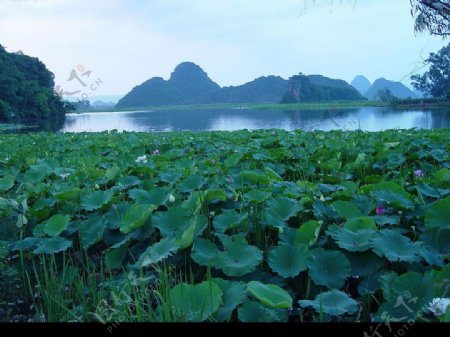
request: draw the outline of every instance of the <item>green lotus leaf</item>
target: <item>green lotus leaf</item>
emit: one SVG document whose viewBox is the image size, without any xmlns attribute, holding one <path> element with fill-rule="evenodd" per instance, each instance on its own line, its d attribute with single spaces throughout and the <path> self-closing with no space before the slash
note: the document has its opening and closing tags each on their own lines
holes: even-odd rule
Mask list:
<svg viewBox="0 0 450 337">
<path fill-rule="evenodd" d="M 107 220 L 107 225 L 109 229 L 117 229 L 121 226 L 123 218 L 130 206 L 130 204 L 126 202 L 119 202 L 107 212 L 103 214 Z"/>
<path fill-rule="evenodd" d="M 194 217 L 189 220 L 189 225 L 186 230 L 183 231 L 180 238 L 176 240 L 176 242 L 180 249 L 184 249 L 192 245 L 196 231 L 197 223 L 197 217 Z"/>
<path fill-rule="evenodd" d="M 377 228 L 375 222 L 372 218 L 365 216 L 361 217 L 355 218 L 349 220 L 344 224 L 344 228 L 354 232 L 365 229 L 368 230 L 376 230 Z"/>
<path fill-rule="evenodd" d="M 252 190 L 244 194 L 244 198 L 252 202 L 259 203 L 266 201 L 271 195 L 271 192 L 269 192 L 261 190 Z"/>
<path fill-rule="evenodd" d="M 82 248 L 86 250 L 90 247 L 96 243 L 100 242 L 103 238 L 104 231 L 106 227 L 106 221 L 103 217 L 99 216 L 93 216 L 89 218 L 89 219 L 79 223 L 78 227 L 81 238 L 81 242 Z"/>
<path fill-rule="evenodd" d="M 2 178 L 0 178 L 0 192 L 5 192 L 11 189 L 14 185 L 15 181 L 15 177 L 11 175 L 7 175 Z"/>
<path fill-rule="evenodd" d="M 220 263 L 220 254 L 221 252 L 213 242 L 203 239 L 199 238 L 195 240 L 191 254 L 191 258 L 198 264 L 204 266 L 208 266 L 213 267 Z"/>
<path fill-rule="evenodd" d="M 262 212 L 261 217 L 261 223 L 265 224 L 265 225 L 280 229 L 281 229 L 282 232 L 286 227 L 287 229 L 287 223 L 283 220 L 281 219 L 279 215 L 269 208 L 265 208 Z"/>
<path fill-rule="evenodd" d="M 179 190 L 182 192 L 191 192 L 196 190 L 200 190 L 203 187 L 204 183 L 204 177 L 200 175 L 196 174 L 193 174 L 188 177 L 179 184 Z"/>
<path fill-rule="evenodd" d="M 162 188 L 154 188 L 153 190 L 147 191 L 139 189 L 133 189 L 128 192 L 129 196 L 138 204 L 146 204 L 159 206 L 165 204 L 169 197 L 170 193 L 166 189 Z"/>
<path fill-rule="evenodd" d="M 114 180 L 116 177 L 120 172 L 120 168 L 118 166 L 114 166 L 110 168 L 105 172 L 105 176 L 108 181 Z"/>
<path fill-rule="evenodd" d="M 403 187 L 395 183 L 391 182 L 381 182 L 381 183 L 374 185 L 371 192 L 372 196 L 379 200 L 379 201 L 383 201 L 395 207 L 400 208 L 413 208 L 413 204 L 411 200 L 411 195 L 405 191 Z"/>
<path fill-rule="evenodd" d="M 68 249 L 72 246 L 72 241 L 66 239 L 61 237 L 53 237 L 51 238 L 44 238 L 36 240 L 36 247 L 33 251 L 33 254 L 55 254 L 64 251 Z"/>
<path fill-rule="evenodd" d="M 347 220 L 360 217 L 363 216 L 363 215 L 360 210 L 355 204 L 355 203 L 348 201 L 335 201 L 332 205 L 332 206 L 337 212 L 341 217 L 347 219 Z"/>
<path fill-rule="evenodd" d="M 275 198 L 269 201 L 269 206 L 271 211 L 278 215 L 280 219 L 286 221 L 290 218 L 297 215 L 302 208 L 300 203 L 294 200 L 288 198 L 278 197 L 280 198 Z"/>
<path fill-rule="evenodd" d="M 232 167 L 236 166 L 241 159 L 242 159 L 243 155 L 239 153 L 234 153 L 228 157 L 227 158 L 224 162 L 224 165 L 228 167 Z"/>
<path fill-rule="evenodd" d="M 225 192 L 225 191 L 218 189 L 211 189 L 206 191 L 205 198 L 208 202 L 216 202 L 225 201 L 227 200 L 227 196 Z"/>
<path fill-rule="evenodd" d="M 152 224 L 160 230 L 162 236 L 166 237 L 173 236 L 178 236 L 178 234 L 185 231 L 189 225 L 189 219 L 187 216 L 187 212 L 180 206 L 170 207 L 167 212 L 155 212 L 152 216 Z"/>
<path fill-rule="evenodd" d="M 0 240 L 0 261 L 4 259 L 9 253 L 9 242 L 2 240 Z"/>
<path fill-rule="evenodd" d="M 140 258 L 138 263 L 140 267 L 146 267 L 150 265 L 155 264 L 167 258 L 179 249 L 179 246 L 174 238 L 164 238 L 158 242 L 147 248 Z"/>
<path fill-rule="evenodd" d="M 149 217 L 157 207 L 154 205 L 149 205 L 151 206 L 145 205 L 135 204 L 130 206 L 126 212 L 123 218 L 122 223 L 120 227 L 120 231 L 125 234 L 127 234 L 143 226 L 146 222 Z"/>
<path fill-rule="evenodd" d="M 268 184 L 270 181 L 266 174 L 262 174 L 254 171 L 250 171 L 246 170 L 244 172 L 243 170 L 240 174 L 243 178 L 253 183 Z"/>
<path fill-rule="evenodd" d="M 434 180 L 438 186 L 445 188 L 446 188 L 450 187 L 450 170 L 447 168 L 443 168 L 441 169 L 435 173 Z"/>
<path fill-rule="evenodd" d="M 193 285 L 187 284 L 185 283 L 179 284 L 170 290 L 170 298 L 173 311 L 176 317 L 192 322 L 203 322 L 213 315 L 223 303 L 222 298 L 223 293 L 219 286 L 215 283 L 206 281 L 199 284 Z"/>
<path fill-rule="evenodd" d="M 340 248 L 347 250 L 351 252 L 359 252 L 366 251 L 370 249 L 370 239 L 375 235 L 376 231 L 372 229 L 364 229 L 358 230 L 354 232 L 347 229 L 348 228 L 340 227 L 334 225 L 329 227 L 327 234 L 331 236 L 336 242 Z"/>
<path fill-rule="evenodd" d="M 425 215 L 425 225 L 427 229 L 435 228 L 450 229 L 450 197 L 447 197 L 436 202 L 429 208 Z"/>
<path fill-rule="evenodd" d="M 51 169 L 48 166 L 44 165 L 33 165 L 35 166 L 30 166 L 29 170 L 24 174 L 25 181 L 28 181 L 34 184 L 36 184 L 42 181 L 43 180 L 52 173 Z"/>
<path fill-rule="evenodd" d="M 424 310 L 427 310 L 429 304 L 434 297 L 433 280 L 430 274 L 423 275 L 417 272 L 408 272 L 394 278 L 390 288 L 390 292 L 386 298 L 386 293 L 384 294 L 387 301 L 380 306 L 374 318 L 375 321 L 390 322 L 405 322 L 409 320 L 414 320 L 424 315 Z"/>
<path fill-rule="evenodd" d="M 30 251 L 30 250 L 35 248 L 40 239 L 38 238 L 32 237 L 28 237 L 24 239 L 17 241 L 11 244 L 10 243 L 9 250 L 12 251 Z"/>
<path fill-rule="evenodd" d="M 271 250 L 268 257 L 268 263 L 272 270 L 284 278 L 293 277 L 297 276 L 300 272 L 307 269 L 308 250 L 307 246 L 303 245 L 297 245 L 293 246 L 285 245 L 280 245 Z"/>
<path fill-rule="evenodd" d="M 318 221 L 312 220 L 309 221 L 303 224 L 296 230 L 294 238 L 294 243 L 297 245 L 305 245 L 309 247 L 317 241 L 320 231 L 321 225 Z"/>
<path fill-rule="evenodd" d="M 423 232 L 420 236 L 420 241 L 424 242 L 424 244 L 436 250 L 439 254 L 444 256 L 450 253 L 450 240 L 447 239 L 450 237 L 450 229 L 441 229 L 434 227 L 436 228 L 429 229 Z"/>
<path fill-rule="evenodd" d="M 301 307 L 313 307 L 316 312 L 321 312 L 326 314 L 340 316 L 338 315 L 351 314 L 349 315 L 355 314 L 358 310 L 358 303 L 350 297 L 345 293 L 339 290 L 333 289 L 333 290 L 326 292 L 317 295 L 314 301 L 308 300 L 300 300 L 299 303 Z"/>
<path fill-rule="evenodd" d="M 225 241 L 223 244 L 225 251 L 220 254 L 218 264 L 214 267 L 222 269 L 227 276 L 234 276 L 239 277 L 251 272 L 262 262 L 263 258 L 262 252 L 257 247 L 239 242 Z"/>
<path fill-rule="evenodd" d="M 434 248 L 423 245 L 419 247 L 419 253 L 422 258 L 431 266 L 435 266 L 442 267 L 444 266 L 444 259 L 441 257 L 439 252 L 435 249 Z"/>
<path fill-rule="evenodd" d="M 68 190 L 58 193 L 54 195 L 59 201 L 78 201 L 82 192 L 82 190 L 78 188 L 74 188 L 69 190 Z"/>
<path fill-rule="evenodd" d="M 269 308 L 274 309 L 291 308 L 293 301 L 292 297 L 286 291 L 279 287 L 275 285 L 269 284 L 264 284 L 260 282 L 256 281 L 250 281 L 247 286 L 247 291 L 257 299 L 264 305 Z"/>
<path fill-rule="evenodd" d="M 279 182 L 283 181 L 283 178 L 278 175 L 275 171 L 268 167 L 265 167 L 264 170 L 266 174 L 271 180 Z"/>
<path fill-rule="evenodd" d="M 81 200 L 81 207 L 86 210 L 88 211 L 92 211 L 100 208 L 106 204 L 110 201 L 115 191 L 111 190 L 107 190 L 109 191 L 97 191 L 91 192 L 83 196 Z"/>
<path fill-rule="evenodd" d="M 377 216 L 379 215 L 375 216 L 374 217 L 373 219 L 378 225 L 383 226 L 389 225 L 393 226 L 398 225 L 400 222 L 400 216 L 398 215 L 383 215 Z"/>
<path fill-rule="evenodd" d="M 342 287 L 347 277 L 351 275 L 351 267 L 350 263 L 344 254 L 338 251 L 326 250 L 318 248 L 310 252 L 309 261 L 308 259 L 309 275 L 316 285 L 324 285 L 331 289 L 338 289 Z"/>
<path fill-rule="evenodd" d="M 33 210 L 41 210 L 47 208 L 53 207 L 56 202 L 56 199 L 54 198 L 41 198 L 36 201 L 33 206 Z"/>
<path fill-rule="evenodd" d="M 119 180 L 119 184 L 120 184 L 122 189 L 127 189 L 133 186 L 136 186 L 140 184 L 141 182 L 141 180 L 135 176 L 126 176 L 120 179 Z"/>
<path fill-rule="evenodd" d="M 58 214 L 53 216 L 49 219 L 43 224 L 43 230 L 47 235 L 52 236 L 57 236 L 63 232 L 66 229 L 70 219 L 70 215 L 64 215 Z"/>
<path fill-rule="evenodd" d="M 169 184 L 173 184 L 177 182 L 182 175 L 179 171 L 166 171 L 168 172 L 163 172 L 159 174 L 159 176 L 160 180 Z"/>
<path fill-rule="evenodd" d="M 110 269 L 119 269 L 122 267 L 122 263 L 128 250 L 128 244 L 125 244 L 117 248 L 112 248 L 105 252 L 105 259 L 104 257 L 105 265 Z"/>
<path fill-rule="evenodd" d="M 313 208 L 315 215 L 317 219 L 321 219 L 325 216 L 327 217 L 334 218 L 338 216 L 337 212 L 330 206 L 325 203 L 318 200 L 313 203 Z"/>
<path fill-rule="evenodd" d="M 422 196 L 426 196 L 431 198 L 438 199 L 442 196 L 441 195 L 438 190 L 434 188 L 422 181 L 418 184 L 417 185 L 417 190 L 420 192 Z"/>
<path fill-rule="evenodd" d="M 385 260 L 377 255 L 371 251 L 364 251 L 366 252 L 350 253 L 345 253 L 346 256 L 350 262 L 352 269 L 352 275 L 359 275 L 360 277 L 364 277 L 373 274 L 378 270 L 382 270 L 385 263 Z"/>
<path fill-rule="evenodd" d="M 420 253 L 419 249 L 420 245 L 411 241 L 410 239 L 402 235 L 398 231 L 392 230 L 382 230 L 376 233 L 370 244 L 373 250 L 377 255 L 386 257 L 389 261 L 394 262 L 399 261 L 412 262 L 416 262 L 420 260 L 419 255 Z"/>
<path fill-rule="evenodd" d="M 238 213 L 234 210 L 223 210 L 223 213 L 215 217 L 213 223 L 214 227 L 217 232 L 223 233 L 227 230 L 231 228 L 234 228 L 238 226 L 242 220 L 241 218 L 241 214 Z"/>
<path fill-rule="evenodd" d="M 217 321 L 223 322 L 230 320 L 233 310 L 239 305 L 243 303 L 247 300 L 247 285 L 243 282 L 235 282 L 222 279 L 218 278 L 213 278 L 212 281 L 218 285 L 221 289 L 223 293 L 222 300 L 223 300 L 223 304 L 217 312 L 216 317 Z"/>
<path fill-rule="evenodd" d="M 240 321 L 248 323 L 253 322 L 287 322 L 288 318 L 288 311 L 284 309 L 272 309 L 268 308 L 260 303 L 255 301 L 244 302 L 244 304 L 238 308 L 238 317 Z"/>
<path fill-rule="evenodd" d="M 195 161 L 191 158 L 186 157 L 179 159 L 174 162 L 174 166 L 177 170 L 181 170 L 190 169 L 195 165 Z"/>
</svg>

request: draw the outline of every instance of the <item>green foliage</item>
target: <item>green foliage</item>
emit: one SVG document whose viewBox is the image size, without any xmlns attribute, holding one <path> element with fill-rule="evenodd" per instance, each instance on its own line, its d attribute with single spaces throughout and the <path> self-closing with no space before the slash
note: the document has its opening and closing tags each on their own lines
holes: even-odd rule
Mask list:
<svg viewBox="0 0 450 337">
<path fill-rule="evenodd" d="M 260 282 L 256 281 L 250 281 L 247 286 L 247 291 L 257 299 L 264 305 L 268 307 L 273 309 L 278 308 L 288 308 L 292 307 L 292 298 L 286 291 L 279 287 L 275 285 L 269 284 L 264 284 Z"/>
<path fill-rule="evenodd" d="M 41 61 L 36 58 L 25 55 L 21 53 L 8 53 L 0 44 L 0 122 L 33 122 L 51 119 L 54 120 L 64 120 L 64 115 L 66 111 L 66 105 L 54 91 L 54 76 L 45 66 Z"/>
<path fill-rule="evenodd" d="M 0 261 L 18 272 L 6 282 L 6 269 L 0 272 L 5 281 L 6 297 L 16 296 L 10 284 L 18 276 L 17 285 L 32 306 L 31 315 L 50 321 L 221 321 L 287 321 L 289 312 L 294 320 L 312 321 L 329 320 L 349 321 L 375 319 L 386 320 L 387 315 L 402 318 L 406 315 L 396 307 L 398 296 L 403 293 L 424 298 L 419 307 L 407 302 L 416 313 L 431 298 L 444 297 L 445 283 L 449 277 L 448 258 L 450 253 L 448 219 L 448 149 L 449 129 L 416 130 L 368 133 L 335 131 L 331 132 L 270 131 L 145 133 L 124 133 L 0 135 Z M 158 147 L 160 156 L 149 156 L 146 165 L 135 163 L 136 158 Z M 392 164 L 393 152 L 404 158 L 401 165 Z M 376 214 L 377 206 L 383 206 L 384 215 Z M 424 174 L 417 178 L 413 172 L 420 168 Z M 195 137 L 196 150 L 185 150 L 193 147 L 191 137 Z"/>
<path fill-rule="evenodd" d="M 351 267 L 350 263 L 343 253 L 339 251 L 325 250 L 321 248 L 317 248 L 311 251 L 308 263 L 309 273 L 312 280 L 318 285 L 324 285 L 331 289 L 335 288 L 338 289 L 342 287 L 346 279 L 351 273 Z"/>
<path fill-rule="evenodd" d="M 344 81 L 338 80 L 334 80 L 321 76 L 306 76 L 302 74 L 293 76 L 289 80 L 288 90 L 280 102 L 284 104 L 291 104 L 301 102 L 326 101 L 340 100 L 355 101 L 360 101 L 365 99 L 357 90 Z"/>
<path fill-rule="evenodd" d="M 350 297 L 345 293 L 339 290 L 333 289 L 333 290 L 317 295 L 314 301 L 306 300 L 300 300 L 299 303 L 302 307 L 312 306 L 316 312 L 322 312 L 326 314 L 334 315 L 353 314 L 358 310 L 358 303 Z"/>
<path fill-rule="evenodd" d="M 413 86 L 418 90 L 420 90 L 434 97 L 444 97 L 447 95 L 450 85 L 450 44 L 438 51 L 438 53 L 430 53 L 429 57 L 424 61 L 431 66 L 429 70 L 422 75 L 413 75 L 411 78 Z"/>
<path fill-rule="evenodd" d="M 189 321 L 201 322 L 204 321 L 218 310 L 220 306 L 223 302 L 221 298 L 223 293 L 219 286 L 215 283 L 206 281 L 199 284 L 191 285 L 183 283 L 176 286 L 170 291 L 170 298 L 175 314 L 180 318 Z"/>
<path fill-rule="evenodd" d="M 303 245 L 287 246 L 289 245 L 281 245 L 272 249 L 269 254 L 268 261 L 269 265 L 274 272 L 285 278 L 297 276 L 300 272 L 307 269 L 308 250 L 307 246 Z"/>
</svg>

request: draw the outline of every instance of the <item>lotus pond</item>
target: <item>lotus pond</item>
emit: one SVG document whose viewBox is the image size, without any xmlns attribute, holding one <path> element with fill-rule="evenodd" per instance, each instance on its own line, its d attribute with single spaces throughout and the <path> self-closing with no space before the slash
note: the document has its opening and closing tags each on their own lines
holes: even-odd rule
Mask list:
<svg viewBox="0 0 450 337">
<path fill-rule="evenodd" d="M 226 132 L 104 133 L 0 135 L 0 320 L 133 322 L 142 321 L 253 321 L 342 322 L 449 321 L 450 311 L 429 310 L 434 299 L 450 297 L 450 186 L 449 149 L 450 129 L 431 130 L 395 130 L 373 133 L 358 131 L 311 132 L 271 130 Z"/>
</svg>

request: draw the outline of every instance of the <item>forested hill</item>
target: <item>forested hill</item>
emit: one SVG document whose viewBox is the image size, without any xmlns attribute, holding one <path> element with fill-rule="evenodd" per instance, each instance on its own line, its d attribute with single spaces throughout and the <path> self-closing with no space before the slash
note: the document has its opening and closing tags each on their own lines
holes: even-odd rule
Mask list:
<svg viewBox="0 0 450 337">
<path fill-rule="evenodd" d="M 212 80 L 208 76 L 198 65 L 190 62 L 185 62 L 176 67 L 169 80 L 158 77 L 152 78 L 134 88 L 117 103 L 116 108 L 133 108 L 151 106 L 191 104 L 226 103 L 278 103 L 289 96 L 290 81 L 284 79 L 278 76 L 264 76 L 242 85 L 237 86 L 221 87 Z M 309 101 L 334 100 L 365 100 L 358 92 L 345 81 L 332 79 L 319 75 L 306 76 L 311 90 L 305 100 Z"/>
<path fill-rule="evenodd" d="M 366 100 L 357 90 L 346 82 L 342 80 L 331 79 L 320 75 L 314 75 L 306 76 L 302 74 L 293 76 L 289 80 L 288 89 L 281 102 L 286 103 L 311 102 L 316 101 L 336 101 L 340 100 L 347 101 L 355 101 Z"/>
<path fill-rule="evenodd" d="M 55 120 L 64 118 L 65 110 L 65 105 L 58 95 L 54 91 L 54 76 L 38 58 L 27 56 L 20 52 L 14 53 L 7 52 L 4 47 L 0 45 L 0 122 L 33 122 L 50 119 Z"/>
</svg>

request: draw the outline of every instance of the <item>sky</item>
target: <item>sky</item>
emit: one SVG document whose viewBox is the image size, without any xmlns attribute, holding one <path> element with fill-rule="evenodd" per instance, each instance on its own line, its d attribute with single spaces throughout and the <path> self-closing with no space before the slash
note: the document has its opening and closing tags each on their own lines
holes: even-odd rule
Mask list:
<svg viewBox="0 0 450 337">
<path fill-rule="evenodd" d="M 363 74 L 371 81 L 380 77 L 403 82 L 408 85 L 410 74 L 425 71 L 423 60 L 450 42 L 426 33 L 415 34 L 411 17 L 409 0 L 163 0 L 0 0 L 0 43 L 11 52 L 19 51 L 38 58 L 55 74 L 55 81 L 66 93 L 78 91 L 90 96 L 107 95 L 123 95 L 151 77 L 158 76 L 168 79 L 176 65 L 185 61 L 194 62 L 202 67 L 219 86 L 240 85 L 261 76 L 276 75 L 286 78 L 299 73 L 316 74 L 351 81 L 356 75 Z M 71 75 L 72 70 L 76 71 L 78 79 Z"/>
</svg>

